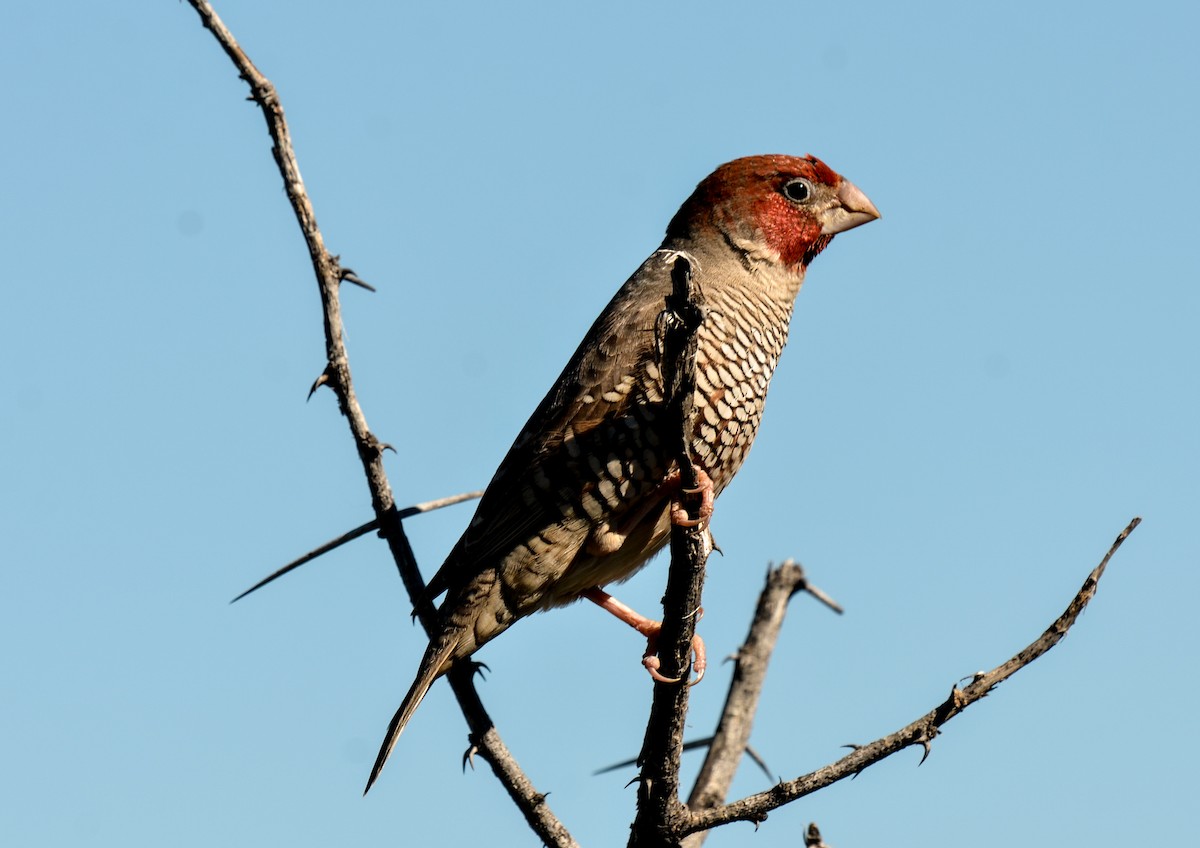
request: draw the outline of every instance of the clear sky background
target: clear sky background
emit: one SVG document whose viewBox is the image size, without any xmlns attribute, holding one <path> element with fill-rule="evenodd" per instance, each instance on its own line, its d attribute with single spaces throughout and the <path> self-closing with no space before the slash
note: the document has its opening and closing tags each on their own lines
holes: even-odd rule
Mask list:
<svg viewBox="0 0 1200 848">
<path fill-rule="evenodd" d="M 1051 622 L 1129 519 L 1145 517 L 1066 642 L 949 725 L 923 766 L 913 749 L 752 826 L 727 827 L 709 845 L 795 846 L 809 820 L 835 845 L 1181 845 L 1194 838 L 1200 530 L 1200 263 L 1198 255 L 1200 20 L 1194 3 L 500 4 L 225 1 L 217 8 L 281 95 L 327 244 L 380 292 L 343 291 L 349 347 L 360 396 L 373 431 L 398 449 L 386 462 L 402 505 L 481 487 L 601 306 L 657 243 L 675 208 L 717 163 L 756 152 L 815 153 L 862 187 L 884 219 L 840 237 L 812 266 L 752 458 L 718 506 L 702 633 L 718 661 L 742 640 L 768 562 L 795 556 L 848 611 L 841 619 L 797 598 L 773 664 L 752 740 L 775 774 L 792 778 L 903 725 L 937 704 L 961 678 L 1004 661 Z M 461 773 L 466 728 L 444 683 L 435 686 L 368 799 L 359 794 L 383 732 L 425 645 L 382 543 L 369 536 L 232 607 L 228 599 L 282 563 L 370 517 L 367 489 L 331 393 L 304 396 L 324 365 L 318 292 L 255 105 L 193 10 L 174 1 L 24 3 L 7 10 L 0 90 L 6 378 L 0 409 L 0 641 L 0 837 L 7 845 L 531 845 L 532 837 L 487 770 Z M 634 804 L 633 770 L 592 777 L 592 771 L 637 752 L 651 691 L 636 635 L 582 604 L 523 622 L 480 654 L 493 670 L 481 692 L 509 746 L 583 845 L 623 845 Z M 408 522 L 422 566 L 434 570 L 470 517 L 463 506 Z M 690 734 L 710 732 L 730 670 L 718 664 L 694 694 Z M 661 558 L 619 592 L 632 606 L 655 611 L 667 569 Z M 770 785 L 747 765 L 734 786 L 739 796 Z"/>
</svg>

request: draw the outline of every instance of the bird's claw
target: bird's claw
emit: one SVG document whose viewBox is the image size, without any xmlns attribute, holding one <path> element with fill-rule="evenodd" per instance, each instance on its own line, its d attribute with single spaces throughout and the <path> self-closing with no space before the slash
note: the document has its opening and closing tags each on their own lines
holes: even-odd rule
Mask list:
<svg viewBox="0 0 1200 848">
<path fill-rule="evenodd" d="M 661 663 L 658 657 L 654 654 L 650 653 L 643 656 L 643 665 L 651 677 L 657 682 L 668 684 L 679 683 L 683 677 L 667 677 L 661 674 L 659 670 Z"/>
<path fill-rule="evenodd" d="M 697 466 L 692 466 L 696 481 L 696 487 L 678 487 L 677 496 L 672 501 L 670 513 L 672 524 L 689 528 L 703 525 L 713 514 L 715 496 L 713 483 L 705 471 Z M 697 508 L 697 518 L 692 518 L 684 502 L 695 499 L 698 495 L 700 502 Z M 666 481 L 678 485 L 681 478 L 677 470 Z"/>
<path fill-rule="evenodd" d="M 699 683 L 704 677 L 707 667 L 706 649 L 702 638 L 697 634 L 693 634 L 688 667 L 681 676 L 672 678 L 664 675 L 660 672 L 661 662 L 658 656 L 658 639 L 662 625 L 658 623 L 656 628 L 647 633 L 647 646 L 642 663 L 653 680 L 657 682 L 670 684 L 679 683 L 693 671 L 696 675 L 695 679 L 689 681 L 688 685 L 693 686 Z M 703 609 L 697 611 L 702 617 Z"/>
</svg>

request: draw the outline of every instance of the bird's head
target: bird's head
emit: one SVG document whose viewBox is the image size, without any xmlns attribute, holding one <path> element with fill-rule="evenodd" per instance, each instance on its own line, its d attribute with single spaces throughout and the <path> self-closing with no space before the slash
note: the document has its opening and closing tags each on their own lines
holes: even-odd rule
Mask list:
<svg viewBox="0 0 1200 848">
<path fill-rule="evenodd" d="M 723 165 L 702 181 L 669 224 L 666 239 L 700 239 L 716 235 L 755 261 L 775 262 L 801 272 L 836 234 L 881 217 L 877 209 L 857 187 L 813 156 L 760 155 L 738 159 Z"/>
</svg>

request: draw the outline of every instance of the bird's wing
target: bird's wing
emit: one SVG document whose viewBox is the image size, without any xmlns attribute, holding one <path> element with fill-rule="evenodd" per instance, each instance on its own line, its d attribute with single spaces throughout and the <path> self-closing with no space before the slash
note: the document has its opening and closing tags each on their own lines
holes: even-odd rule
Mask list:
<svg viewBox="0 0 1200 848">
<path fill-rule="evenodd" d="M 657 252 L 624 284 L 592 326 L 564 370 L 517 437 L 483 495 L 471 523 L 429 585 L 428 598 L 463 585 L 483 569 L 497 566 L 520 546 L 539 546 L 538 535 L 545 545 L 582 547 L 593 527 L 630 506 L 626 499 L 599 518 L 580 507 L 581 487 L 594 486 L 600 471 L 594 464 L 605 461 L 607 438 L 636 403 L 646 403 L 646 386 L 651 386 L 652 402 L 662 397 L 655 389 L 655 323 L 670 289 L 670 269 Z M 564 567 L 572 557 L 559 546 L 554 559 Z M 658 482 L 650 479 L 643 484 L 647 490 Z"/>
</svg>

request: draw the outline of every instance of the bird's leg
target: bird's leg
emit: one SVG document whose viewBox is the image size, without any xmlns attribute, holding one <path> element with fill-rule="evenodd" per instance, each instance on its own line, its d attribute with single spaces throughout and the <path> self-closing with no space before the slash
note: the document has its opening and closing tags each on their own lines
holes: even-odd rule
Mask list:
<svg viewBox="0 0 1200 848">
<path fill-rule="evenodd" d="M 628 537 L 650 514 L 661 508 L 664 499 L 671 498 L 670 514 L 672 523 L 680 526 L 691 527 L 701 525 L 709 519 L 713 513 L 714 489 L 711 479 L 701 467 L 693 466 L 697 484 L 694 489 L 682 488 L 680 471 L 672 471 L 658 486 L 627 514 L 621 516 L 620 524 L 615 527 L 607 522 L 592 530 L 587 542 L 587 551 L 594 555 L 607 555 L 619 551 Z M 698 519 L 691 519 L 684 504 L 684 498 L 700 497 Z"/>
<path fill-rule="evenodd" d="M 598 587 L 582 592 L 580 596 L 588 599 L 630 626 L 647 638 L 647 647 L 643 657 L 643 663 L 653 680 L 665 683 L 677 683 L 683 678 L 667 678 L 659 672 L 660 662 L 657 656 L 657 643 L 662 627 L 662 623 L 643 616 Z M 692 667 L 698 677 L 688 685 L 694 685 L 703 679 L 707 665 L 705 644 L 698 634 L 693 634 L 691 652 L 693 658 Z M 703 616 L 703 608 L 694 611 L 697 616 Z"/>
</svg>

